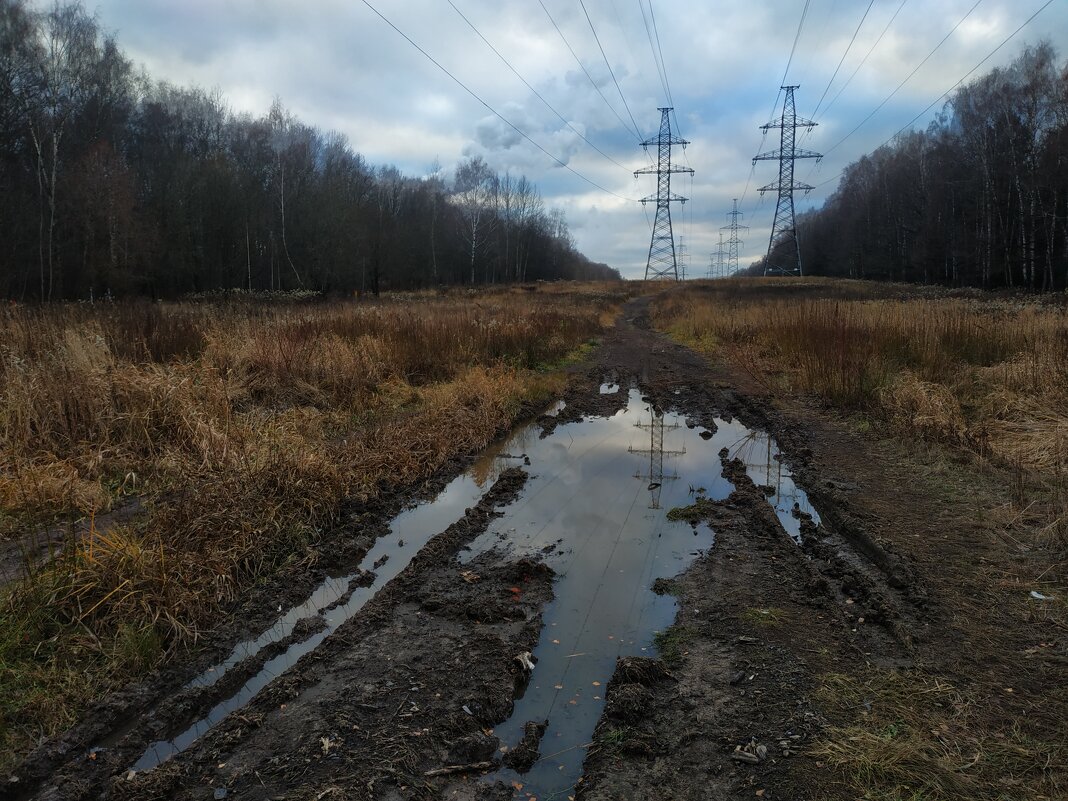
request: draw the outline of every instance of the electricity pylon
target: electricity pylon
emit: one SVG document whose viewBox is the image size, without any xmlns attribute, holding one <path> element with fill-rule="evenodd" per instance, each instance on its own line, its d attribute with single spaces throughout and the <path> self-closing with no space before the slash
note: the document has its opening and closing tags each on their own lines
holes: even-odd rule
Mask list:
<svg viewBox="0 0 1068 801">
<path fill-rule="evenodd" d="M 688 199 L 671 192 L 670 181 L 672 173 L 694 173 L 693 169 L 671 164 L 671 145 L 688 145 L 688 141 L 672 134 L 669 115 L 673 108 L 658 108 L 662 115 L 658 136 L 640 143 L 646 148 L 655 144 L 658 149 L 658 161 L 656 167 L 643 168 L 634 172 L 635 177 L 642 174 L 655 174 L 658 179 L 656 194 L 640 199 L 643 205 L 652 200 L 657 203 L 645 276 L 645 280 L 662 278 L 679 280 L 678 263 L 673 236 L 670 212 L 670 202 L 685 203 Z"/>
<path fill-rule="evenodd" d="M 738 218 L 744 214 L 738 210 L 738 199 L 734 198 L 732 211 L 726 214 L 730 221 L 728 225 L 721 228 L 730 232 L 727 242 L 728 246 L 727 261 L 727 274 L 732 274 L 738 271 L 739 249 L 744 242 L 737 236 L 740 229 L 749 230 L 749 226 L 739 225 Z"/>
<path fill-rule="evenodd" d="M 649 406 L 651 421 L 648 425 L 640 422 L 635 423 L 636 428 L 648 430 L 650 435 L 649 448 L 628 448 L 629 452 L 639 454 L 649 454 L 649 468 L 648 473 L 635 472 L 635 477 L 647 481 L 650 494 L 649 509 L 659 509 L 662 484 L 666 480 L 674 480 L 678 478 L 677 471 L 665 477 L 663 463 L 664 456 L 674 456 L 686 454 L 685 448 L 678 450 L 665 450 L 664 445 L 665 430 L 674 430 L 679 428 L 679 424 L 665 425 L 663 411 L 654 405 Z"/>
<path fill-rule="evenodd" d="M 708 278 L 721 278 L 725 276 L 724 267 L 724 256 L 728 255 L 728 251 L 724 250 L 723 234 L 719 233 L 719 245 L 717 250 L 711 253 L 709 272 Z"/>
<path fill-rule="evenodd" d="M 809 193 L 814 187 L 794 180 L 794 163 L 796 159 L 809 158 L 821 159 L 823 155 L 810 150 L 798 149 L 795 145 L 797 127 L 810 129 L 817 124 L 810 120 L 797 118 L 794 97 L 795 86 L 780 87 L 786 91 L 781 119 L 761 126 L 765 132 L 774 128 L 781 129 L 780 148 L 754 157 L 753 164 L 760 160 L 779 160 L 779 180 L 759 188 L 760 194 L 776 189 L 778 196 L 764 269 L 764 276 L 771 272 L 802 275 L 802 266 L 796 228 L 793 192 L 799 190 Z M 772 267 L 771 262 L 772 253 L 777 237 L 783 242 L 792 241 L 795 264 L 788 268 L 784 266 Z"/>
</svg>

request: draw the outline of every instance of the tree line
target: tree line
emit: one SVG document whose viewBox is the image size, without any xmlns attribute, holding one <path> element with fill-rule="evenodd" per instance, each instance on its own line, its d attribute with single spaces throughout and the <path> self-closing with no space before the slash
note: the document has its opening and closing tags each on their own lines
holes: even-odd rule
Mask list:
<svg viewBox="0 0 1068 801">
<path fill-rule="evenodd" d="M 478 156 L 461 161 L 450 176 L 437 167 L 424 177 L 405 176 L 394 166 L 370 166 L 339 132 L 324 133 L 292 116 L 278 100 L 262 118 L 230 111 L 219 93 L 174 86 L 139 71 L 80 3 L 62 3 L 37 11 L 22 0 L 0 0 L 0 211 L 0 294 L 11 299 L 57 300 L 110 295 L 173 296 L 222 288 L 347 292 L 567 278 L 618 279 L 619 273 L 578 253 L 561 210 L 547 208 L 535 185 L 524 177 L 497 174 Z"/>
<path fill-rule="evenodd" d="M 1012 287 L 1045 291 L 1064 290 L 1068 284 L 1068 63 L 1059 64 L 1057 53 L 1048 42 L 1025 48 L 1011 65 L 991 71 L 954 92 L 941 113 L 925 131 L 909 131 L 847 167 L 836 190 L 822 208 L 797 216 L 797 227 L 805 273 L 989 288 Z"/>
</svg>

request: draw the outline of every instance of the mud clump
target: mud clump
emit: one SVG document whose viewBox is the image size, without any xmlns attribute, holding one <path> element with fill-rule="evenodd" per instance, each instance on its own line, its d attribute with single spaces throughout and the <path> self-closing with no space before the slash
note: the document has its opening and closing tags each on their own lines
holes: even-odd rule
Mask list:
<svg viewBox="0 0 1068 801">
<path fill-rule="evenodd" d="M 526 773 L 538 760 L 540 742 L 546 730 L 548 721 L 538 722 L 529 720 L 524 726 L 524 734 L 518 745 L 504 756 L 503 761 L 506 766 L 519 773 Z"/>
<path fill-rule="evenodd" d="M 479 732 L 460 738 L 450 746 L 447 758 L 448 764 L 472 764 L 489 761 L 494 757 L 500 745 L 499 739 Z"/>
<path fill-rule="evenodd" d="M 640 684 L 620 684 L 613 688 L 607 695 L 605 710 L 605 715 L 613 720 L 629 725 L 634 725 L 648 716 L 651 711 L 654 698 L 651 691 Z"/>
<path fill-rule="evenodd" d="M 636 684 L 650 689 L 660 682 L 673 678 L 661 659 L 646 657 L 622 657 L 617 660 L 616 668 L 608 689 L 612 690 L 614 685 L 621 684 Z"/>
</svg>

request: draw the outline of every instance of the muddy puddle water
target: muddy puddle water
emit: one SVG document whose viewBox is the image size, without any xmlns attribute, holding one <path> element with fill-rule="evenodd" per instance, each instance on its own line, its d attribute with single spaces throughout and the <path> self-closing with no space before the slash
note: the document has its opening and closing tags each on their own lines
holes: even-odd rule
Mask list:
<svg viewBox="0 0 1068 801">
<path fill-rule="evenodd" d="M 467 508 L 476 504 L 488 488 L 487 474 L 471 471 L 452 481 L 433 501 L 418 505 L 400 514 L 390 524 L 391 535 L 378 538 L 354 573 L 325 579 L 304 602 L 285 611 L 270 628 L 257 637 L 238 644 L 224 661 L 208 669 L 189 683 L 185 689 L 207 688 L 216 683 L 227 671 L 271 645 L 290 637 L 299 620 L 320 617 L 325 625 L 308 638 L 292 643 L 280 654 L 272 658 L 234 694 L 219 702 L 201 719 L 172 739 L 154 742 L 132 767 L 137 772 L 149 770 L 193 743 L 232 712 L 242 707 L 275 678 L 294 665 L 300 657 L 316 648 L 326 637 L 357 612 L 390 580 L 400 573 L 429 539 L 463 516 Z M 368 571 L 373 571 L 373 581 L 365 586 L 356 586 Z"/>
<path fill-rule="evenodd" d="M 614 416 L 558 426 L 549 438 L 535 439 L 532 430 L 515 436 L 520 445 L 506 445 L 505 453 L 522 449 L 529 459 L 531 477 L 520 496 L 460 558 L 464 563 L 491 550 L 505 560 L 528 556 L 544 559 L 557 572 L 554 601 L 543 610 L 544 627 L 534 653 L 537 665 L 510 718 L 494 730 L 506 748 L 516 747 L 527 721 L 549 721 L 535 766 L 521 776 L 505 768 L 487 778 L 522 786 L 516 797 L 565 798 L 575 787 L 595 726 L 603 711 L 605 690 L 619 656 L 655 655 L 654 636 L 673 622 L 677 608 L 673 597 L 651 592 L 654 580 L 676 576 L 713 543 L 713 531 L 666 520 L 668 510 L 692 503 L 696 497 L 725 499 L 734 487 L 721 475 L 720 449 L 743 459 L 753 480 L 764 485 L 769 475 L 779 486 L 769 501 L 792 523 L 798 523 L 789 512 L 795 499 L 807 510 L 807 501 L 776 458 L 768 466 L 756 458 L 778 453 L 774 441 L 735 422 L 717 421 L 716 432 L 687 427 L 684 418 L 652 409 L 635 389 L 630 391 L 626 407 Z"/>
<path fill-rule="evenodd" d="M 795 502 L 809 512 L 807 500 L 778 459 L 774 441 L 735 422 L 717 421 L 716 432 L 687 427 L 683 418 L 653 410 L 633 388 L 622 411 L 613 416 L 560 425 L 545 439 L 538 425 L 529 425 L 488 450 L 466 473 L 453 480 L 434 500 L 405 511 L 392 521 L 390 535 L 378 539 L 354 572 L 325 579 L 302 603 L 284 610 L 264 633 L 238 644 L 227 657 L 185 685 L 187 691 L 207 691 L 229 671 L 285 640 L 290 643 L 270 658 L 239 689 L 174 738 L 153 743 L 132 767 L 145 772 L 185 749 L 252 698 L 361 609 L 388 582 L 400 573 L 429 539 L 462 517 L 506 467 L 527 463 L 531 477 L 519 499 L 460 558 L 465 562 L 490 550 L 503 561 L 530 555 L 544 560 L 556 570 L 555 600 L 544 611 L 544 629 L 534 654 L 538 662 L 523 696 L 516 703 L 513 716 L 495 731 L 503 743 L 514 747 L 527 720 L 549 720 L 538 763 L 522 777 L 504 769 L 494 776 L 524 784 L 523 796 L 564 797 L 579 779 L 586 749 L 604 705 L 604 691 L 618 656 L 652 654 L 654 634 L 673 623 L 675 599 L 650 592 L 654 580 L 677 575 L 713 543 L 714 532 L 666 520 L 666 511 L 701 497 L 724 499 L 733 487 L 721 474 L 720 448 L 744 460 L 752 480 L 777 487 L 770 499 L 791 536 L 799 537 L 798 522 L 790 512 Z M 303 639 L 294 636 L 299 620 L 321 620 L 316 631 Z M 547 414 L 557 415 L 564 405 L 558 401 Z M 603 391 L 623 391 L 607 381 Z"/>
</svg>

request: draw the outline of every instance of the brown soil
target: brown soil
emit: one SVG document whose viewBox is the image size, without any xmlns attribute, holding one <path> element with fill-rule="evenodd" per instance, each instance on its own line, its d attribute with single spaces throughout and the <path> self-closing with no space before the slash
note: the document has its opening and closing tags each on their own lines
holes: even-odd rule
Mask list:
<svg viewBox="0 0 1068 801">
<path fill-rule="evenodd" d="M 776 436 L 797 479 L 823 518 L 819 528 L 804 520 L 804 546 L 793 543 L 740 465 L 723 459 L 735 490 L 725 501 L 699 501 L 682 515 L 713 526 L 716 545 L 679 578 L 656 587 L 679 597 L 678 621 L 660 640 L 660 659 L 620 659 L 576 795 L 581 799 L 842 799 L 859 797 L 847 774 L 814 754 L 832 725 L 851 725 L 866 709 L 844 709 L 825 694 L 827 676 L 885 670 L 919 672 L 951 683 L 974 704 L 969 725 L 990 732 L 1018 725 L 1035 741 L 1062 741 L 1068 656 L 1066 632 L 1028 602 L 1028 566 L 1044 557 L 1001 537 L 989 511 L 1003 502 L 1007 486 L 1001 475 L 858 431 L 832 413 L 802 400 L 773 401 L 751 380 L 716 366 L 648 329 L 648 299 L 637 300 L 587 363 L 575 368 L 563 413 L 542 426 L 617 410 L 620 398 L 597 393 L 604 377 L 636 382 L 647 395 L 704 426 L 731 414 Z M 181 731 L 258 665 L 199 695 L 175 691 L 234 642 L 262 626 L 277 603 L 300 599 L 325 571 L 355 564 L 407 499 L 398 496 L 349 513 L 350 527 L 323 548 L 314 571 L 302 571 L 252 594 L 195 663 L 174 666 L 102 704 L 86 724 L 39 748 L 0 790 L 0 797 L 56 799 L 351 799 L 512 798 L 513 788 L 479 781 L 486 765 L 502 755 L 492 728 L 506 718 L 525 677 L 514 657 L 537 643 L 543 606 L 552 596 L 552 571 L 531 560 L 499 564 L 487 554 L 462 568 L 454 558 L 520 490 L 527 476 L 520 467 L 505 472 L 484 500 L 431 540 L 404 572 L 292 669 L 178 756 L 143 776 L 127 771 L 149 742 Z M 1003 798 L 1023 798 L 1029 786 L 1065 790 L 1064 761 L 1033 766 L 1036 772 L 1005 786 Z M 437 488 L 464 465 L 455 464 L 416 494 Z M 115 746 L 89 756 L 86 750 L 112 732 Z M 540 735 L 533 721 L 528 746 L 534 759 Z"/>
</svg>

